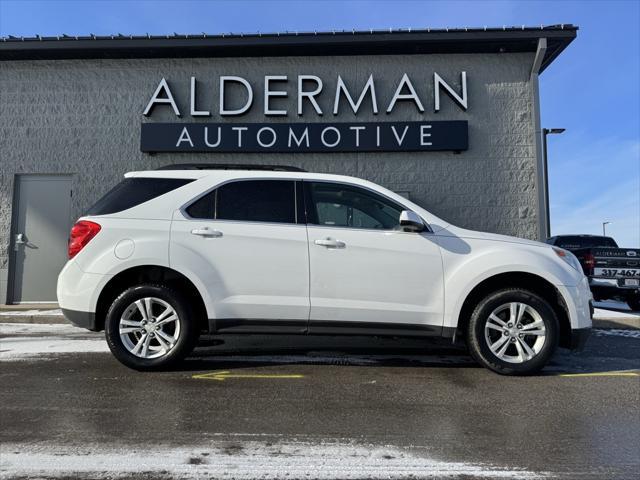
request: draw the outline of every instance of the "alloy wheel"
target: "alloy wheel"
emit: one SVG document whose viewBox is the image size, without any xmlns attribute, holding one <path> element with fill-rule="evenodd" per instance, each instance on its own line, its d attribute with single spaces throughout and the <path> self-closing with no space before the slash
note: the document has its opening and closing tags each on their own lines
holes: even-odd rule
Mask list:
<svg viewBox="0 0 640 480">
<path fill-rule="evenodd" d="M 546 340 L 547 333 L 544 321 L 538 311 L 528 304 L 517 302 L 510 302 L 499 306 L 489 315 L 484 327 L 485 340 L 491 352 L 500 360 L 510 363 L 524 363 L 536 357 L 542 349 Z"/>
<path fill-rule="evenodd" d="M 144 297 L 133 302 L 124 310 L 119 322 L 119 333 L 123 346 L 132 354 L 140 358 L 149 359 L 158 358 L 166 355 L 175 347 L 180 335 L 180 319 L 173 307 L 168 302 L 156 297 Z"/>
</svg>

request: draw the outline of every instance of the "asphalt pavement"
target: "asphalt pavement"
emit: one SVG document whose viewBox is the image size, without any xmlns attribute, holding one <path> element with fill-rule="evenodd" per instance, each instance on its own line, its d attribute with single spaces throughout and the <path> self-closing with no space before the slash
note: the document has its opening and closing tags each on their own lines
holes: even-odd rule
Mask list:
<svg viewBox="0 0 640 480">
<path fill-rule="evenodd" d="M 595 330 L 584 352 L 573 354 L 561 350 L 541 374 L 530 377 L 503 377 L 475 365 L 463 349 L 418 340 L 353 337 L 233 336 L 204 338 L 195 355 L 174 371 L 142 373 L 126 369 L 109 354 L 102 336 L 64 325 L 0 325 L 0 478 L 289 478 L 637 478 L 640 467 L 640 332 L 631 330 Z"/>
</svg>

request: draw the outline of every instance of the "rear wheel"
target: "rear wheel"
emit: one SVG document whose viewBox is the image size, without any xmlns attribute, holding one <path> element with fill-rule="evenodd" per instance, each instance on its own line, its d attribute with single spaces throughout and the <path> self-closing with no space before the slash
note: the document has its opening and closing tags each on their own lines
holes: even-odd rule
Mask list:
<svg viewBox="0 0 640 480">
<path fill-rule="evenodd" d="M 167 368 L 179 362 L 193 350 L 198 338 L 197 322 L 187 300 L 178 292 L 163 285 L 138 285 L 128 289 L 116 298 L 108 311 L 105 323 L 105 332 L 108 345 L 115 357 L 126 366 L 139 370 L 149 370 Z"/>
<path fill-rule="evenodd" d="M 554 311 L 547 301 L 534 293 L 523 289 L 514 288 L 497 291 L 491 294 L 478 303 L 472 314 L 467 333 L 467 342 L 472 356 L 482 365 L 500 374 L 513 375 L 524 375 L 537 372 L 545 366 L 557 348 L 559 337 L 558 321 Z"/>
</svg>

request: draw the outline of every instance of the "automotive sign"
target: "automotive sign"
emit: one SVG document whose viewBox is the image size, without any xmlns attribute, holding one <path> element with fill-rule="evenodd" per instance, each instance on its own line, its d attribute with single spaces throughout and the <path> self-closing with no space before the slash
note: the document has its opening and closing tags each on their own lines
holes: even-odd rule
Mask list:
<svg viewBox="0 0 640 480">
<path fill-rule="evenodd" d="M 143 123 L 141 134 L 141 151 L 146 152 L 287 152 L 364 152 L 468 150 L 468 121 L 443 121 L 417 122 L 309 123 L 269 123 Z"/>
</svg>

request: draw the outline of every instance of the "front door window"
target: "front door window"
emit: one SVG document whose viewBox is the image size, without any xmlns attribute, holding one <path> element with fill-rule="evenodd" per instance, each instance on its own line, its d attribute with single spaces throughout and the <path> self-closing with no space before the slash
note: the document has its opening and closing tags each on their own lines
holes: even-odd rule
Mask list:
<svg viewBox="0 0 640 480">
<path fill-rule="evenodd" d="M 388 199 L 366 189 L 350 185 L 324 182 L 308 182 L 308 194 L 310 207 L 308 213 L 310 224 L 335 227 L 384 230 L 400 230 L 399 219 L 403 207 Z"/>
</svg>

